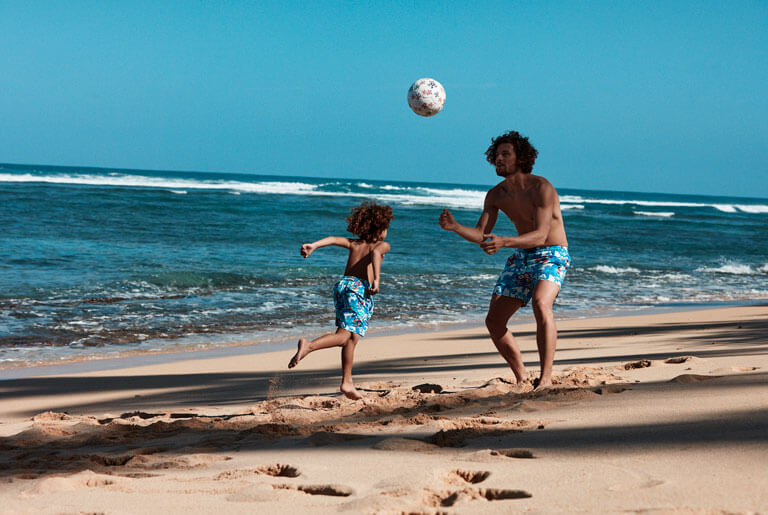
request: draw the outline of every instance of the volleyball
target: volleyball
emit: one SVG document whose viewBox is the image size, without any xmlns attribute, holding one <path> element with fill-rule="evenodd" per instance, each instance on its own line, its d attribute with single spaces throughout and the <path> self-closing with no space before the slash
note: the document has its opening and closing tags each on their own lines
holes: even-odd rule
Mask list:
<svg viewBox="0 0 768 515">
<path fill-rule="evenodd" d="M 445 103 L 446 95 L 443 86 L 436 80 L 429 78 L 421 78 L 413 83 L 408 92 L 408 103 L 413 112 L 424 117 L 429 117 L 434 115 L 441 111 Z"/>
</svg>

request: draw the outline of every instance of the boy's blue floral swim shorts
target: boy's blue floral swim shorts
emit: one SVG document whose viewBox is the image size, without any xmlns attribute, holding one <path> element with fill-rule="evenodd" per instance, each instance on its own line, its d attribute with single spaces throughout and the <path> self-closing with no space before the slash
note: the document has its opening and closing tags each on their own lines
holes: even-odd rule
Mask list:
<svg viewBox="0 0 768 515">
<path fill-rule="evenodd" d="M 368 325 L 368 321 L 372 314 L 374 306 L 373 298 L 367 293 L 370 287 L 368 282 L 352 276 L 345 276 L 334 286 L 334 300 L 336 312 L 336 326 L 357 334 L 364 338 Z"/>
<path fill-rule="evenodd" d="M 508 259 L 505 267 L 500 275 L 493 291 L 496 294 L 521 299 L 525 306 L 529 303 L 536 285 L 541 279 L 553 282 L 561 287 L 567 270 L 571 265 L 571 259 L 567 247 L 559 246 L 548 246 L 516 250 Z"/>
</svg>

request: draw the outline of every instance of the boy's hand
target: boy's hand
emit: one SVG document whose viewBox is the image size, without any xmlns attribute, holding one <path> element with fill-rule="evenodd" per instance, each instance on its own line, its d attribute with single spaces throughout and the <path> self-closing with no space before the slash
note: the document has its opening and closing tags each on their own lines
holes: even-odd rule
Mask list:
<svg viewBox="0 0 768 515">
<path fill-rule="evenodd" d="M 374 295 L 378 293 L 379 293 L 379 282 L 378 280 L 374 280 L 369 289 L 370 294 Z"/>
<path fill-rule="evenodd" d="M 306 243 L 301 246 L 300 253 L 304 258 L 308 258 L 315 249 L 312 245 L 313 244 Z"/>
<path fill-rule="evenodd" d="M 439 223 L 442 229 L 449 231 L 454 231 L 458 225 L 453 216 L 447 209 L 444 209 L 441 214 L 439 218 Z"/>
<path fill-rule="evenodd" d="M 498 236 L 494 234 L 483 234 L 484 241 L 479 243 L 479 245 L 487 254 L 492 255 L 505 246 L 503 238 Z"/>
</svg>

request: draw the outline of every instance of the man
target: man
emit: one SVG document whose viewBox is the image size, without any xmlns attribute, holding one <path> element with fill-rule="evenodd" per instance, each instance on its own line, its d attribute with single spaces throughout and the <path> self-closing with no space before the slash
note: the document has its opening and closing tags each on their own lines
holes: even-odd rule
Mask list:
<svg viewBox="0 0 768 515">
<path fill-rule="evenodd" d="M 557 339 L 557 331 L 552 308 L 570 263 L 567 242 L 558 194 L 553 186 L 544 178 L 531 173 L 538 152 L 525 137 L 513 130 L 494 139 L 486 152 L 487 161 L 496 167 L 496 173 L 505 179 L 489 190 L 486 196 L 482 213 L 474 229 L 458 224 L 449 210 L 443 210 L 438 221 L 443 229 L 455 232 L 464 239 L 477 244 L 490 256 L 505 247 L 517 249 L 509 258 L 495 286 L 486 319 L 486 325 L 491 338 L 499 352 L 512 368 L 518 383 L 529 379 L 520 351 L 506 323 L 517 310 L 531 301 L 537 325 L 537 344 L 541 367 L 540 377 L 533 382 L 537 391 L 552 386 L 552 369 Z M 503 237 L 492 233 L 500 209 L 515 225 L 518 235 Z"/>
</svg>

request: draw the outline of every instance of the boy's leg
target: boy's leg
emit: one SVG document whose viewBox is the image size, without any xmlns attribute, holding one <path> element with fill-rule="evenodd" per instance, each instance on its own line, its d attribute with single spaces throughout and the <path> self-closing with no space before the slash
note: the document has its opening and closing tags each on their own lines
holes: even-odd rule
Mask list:
<svg viewBox="0 0 768 515">
<path fill-rule="evenodd" d="M 536 284 L 533 294 L 532 304 L 537 326 L 536 338 L 541 368 L 541 372 L 538 381 L 537 390 L 552 386 L 552 370 L 557 341 L 557 329 L 553 312 L 553 305 L 560 289 L 559 285 L 551 281 L 541 280 Z"/>
<path fill-rule="evenodd" d="M 349 333 L 350 337 L 343 346 L 341 352 L 342 374 L 342 381 L 340 391 L 346 396 L 351 399 L 356 400 L 362 399 L 362 395 L 355 388 L 352 377 L 352 370 L 355 348 L 360 338 L 359 334 Z"/>
<path fill-rule="evenodd" d="M 522 382 L 528 378 L 519 348 L 512 334 L 508 329 L 506 324 L 511 317 L 523 304 L 522 299 L 494 294 L 491 300 L 486 320 L 486 324 L 491 338 L 497 349 L 510 366 L 518 382 Z"/>
<path fill-rule="evenodd" d="M 340 328 L 334 333 L 326 334 L 311 341 L 301 338 L 298 343 L 298 350 L 289 363 L 288 368 L 293 368 L 308 354 L 314 351 L 325 348 L 343 346 L 353 333 L 345 329 Z"/>
</svg>

